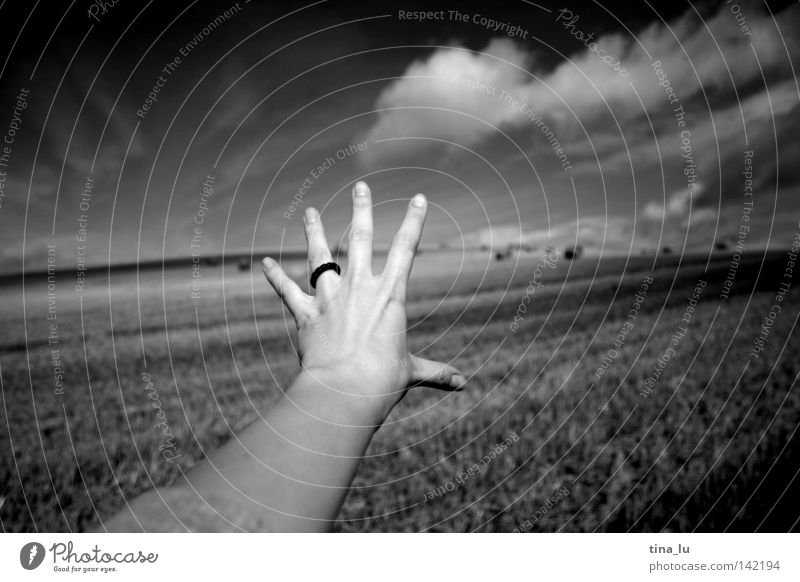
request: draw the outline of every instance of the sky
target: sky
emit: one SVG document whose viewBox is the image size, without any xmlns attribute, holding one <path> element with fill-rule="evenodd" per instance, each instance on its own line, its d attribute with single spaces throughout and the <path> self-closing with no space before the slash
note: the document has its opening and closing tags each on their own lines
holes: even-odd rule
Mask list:
<svg viewBox="0 0 800 582">
<path fill-rule="evenodd" d="M 649 253 L 664 247 L 694 253 L 740 242 L 746 250 L 788 247 L 799 229 L 800 209 L 800 87 L 798 83 L 800 4 L 787 2 L 541 2 L 457 3 L 370 2 L 118 2 L 114 5 L 75 0 L 70 2 L 2 2 L 0 14 L 6 33 L 0 41 L 0 273 L 43 270 L 52 255 L 60 269 L 184 256 L 247 252 L 298 251 L 304 247 L 302 211 L 310 205 L 320 209 L 331 246 L 345 245 L 352 184 L 362 178 L 371 185 L 375 205 L 376 247 L 388 247 L 410 196 L 423 191 L 431 202 L 422 247 L 459 249 L 582 245 L 591 254 Z"/>
</svg>

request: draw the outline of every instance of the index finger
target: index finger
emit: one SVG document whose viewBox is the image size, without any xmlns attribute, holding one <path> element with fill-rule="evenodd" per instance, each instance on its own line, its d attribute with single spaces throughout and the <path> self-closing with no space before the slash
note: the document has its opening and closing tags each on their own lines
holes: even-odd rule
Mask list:
<svg viewBox="0 0 800 582">
<path fill-rule="evenodd" d="M 383 275 L 393 284 L 401 282 L 405 284 L 408 279 L 421 236 L 427 210 L 427 202 L 425 196 L 417 193 L 412 199 L 408 207 L 403 223 L 394 239 L 388 255 Z"/>
</svg>

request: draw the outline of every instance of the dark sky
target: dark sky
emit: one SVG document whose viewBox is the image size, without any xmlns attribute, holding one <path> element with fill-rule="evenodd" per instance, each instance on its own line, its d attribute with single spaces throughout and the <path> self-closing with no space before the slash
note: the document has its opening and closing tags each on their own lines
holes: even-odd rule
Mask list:
<svg viewBox="0 0 800 582">
<path fill-rule="evenodd" d="M 74 266 L 85 227 L 87 261 L 95 264 L 187 255 L 201 209 L 200 244 L 203 254 L 303 247 L 301 213 L 310 204 L 322 209 L 331 244 L 338 242 L 349 220 L 349 190 L 356 179 L 367 179 L 374 189 L 378 246 L 388 245 L 407 198 L 421 190 L 432 202 L 424 246 L 583 243 L 589 252 L 649 251 L 664 245 L 697 250 L 737 237 L 745 199 L 754 201 L 747 248 L 788 247 L 800 211 L 797 130 L 800 115 L 798 81 L 800 7 L 795 3 L 719 2 L 458 3 L 461 18 L 451 17 L 452 3 L 371 2 L 119 2 L 102 13 L 92 1 L 0 3 L 2 66 L 1 139 L 14 134 L 0 177 L 0 272 L 43 269 L 48 243 L 55 243 L 60 267 Z M 746 151 L 752 151 L 754 196 L 744 197 Z M 443 10 L 443 18 L 420 23 L 399 13 Z M 137 116 L 155 85 L 159 91 L 149 110 Z M 213 176 L 213 196 L 202 195 L 207 176 Z M 163 68 L 177 57 L 181 59 L 168 74 Z M 90 178 L 92 196 L 81 198 Z"/>
</svg>

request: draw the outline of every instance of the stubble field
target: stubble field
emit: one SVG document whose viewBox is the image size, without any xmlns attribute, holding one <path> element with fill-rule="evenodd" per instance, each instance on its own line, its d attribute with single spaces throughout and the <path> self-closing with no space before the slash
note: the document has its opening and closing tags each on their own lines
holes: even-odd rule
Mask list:
<svg viewBox="0 0 800 582">
<path fill-rule="evenodd" d="M 335 528 L 340 531 L 785 531 L 798 529 L 798 418 L 798 290 L 793 286 L 783 297 L 759 358 L 749 355 L 778 294 L 787 254 L 748 255 L 738 267 L 728 299 L 720 297 L 732 256 L 682 257 L 558 260 L 554 268 L 540 268 L 533 293 L 529 285 L 542 256 L 534 254 L 499 262 L 483 257 L 420 255 L 409 295 L 409 347 L 432 358 L 450 360 L 471 375 L 466 392 L 446 393 L 420 388 L 410 391 L 375 437 Z M 168 482 L 271 405 L 298 370 L 289 332 L 293 325 L 260 275 L 207 267 L 200 300 L 190 299 L 186 272 L 112 275 L 111 282 L 96 276 L 80 298 L 67 276 L 55 280 L 55 319 L 49 320 L 46 282 L 26 284 L 24 309 L 21 284 L 0 288 L 2 411 L 0 418 L 0 523 L 4 531 L 78 531 L 97 526 L 130 496 Z M 653 278 L 634 320 L 627 318 L 646 277 Z M 698 280 L 705 283 L 687 322 L 683 322 Z M 54 385 L 54 347 L 63 376 L 63 393 Z M 658 376 L 645 396 L 642 388 L 657 369 Z M 47 342 L 55 321 L 57 343 Z M 302 279 L 302 265 L 293 270 Z"/>
</svg>

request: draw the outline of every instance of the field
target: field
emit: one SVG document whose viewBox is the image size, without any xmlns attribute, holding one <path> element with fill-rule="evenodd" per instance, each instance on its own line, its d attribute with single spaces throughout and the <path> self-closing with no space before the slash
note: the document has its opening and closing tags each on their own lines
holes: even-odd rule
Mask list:
<svg viewBox="0 0 800 582">
<path fill-rule="evenodd" d="M 553 268 L 540 268 L 534 293 L 526 291 L 542 256 L 534 254 L 497 262 L 482 254 L 467 258 L 424 253 L 418 258 L 409 298 L 410 346 L 433 358 L 450 360 L 470 374 L 468 390 L 458 393 L 413 389 L 377 433 L 340 516 L 337 531 L 785 531 L 798 529 L 800 394 L 795 390 L 799 369 L 797 324 L 800 288 L 796 281 L 783 297 L 758 358 L 750 355 L 782 283 L 787 254 L 748 255 L 737 268 L 728 299 L 720 297 L 732 260 L 730 254 L 696 257 L 652 257 L 558 260 Z M 26 283 L 23 302 L 21 284 L 0 287 L 0 373 L 3 413 L 0 417 L 0 521 L 3 531 L 80 531 L 95 526 L 123 504 L 123 498 L 171 481 L 204 453 L 258 417 L 258 411 L 271 405 L 298 369 L 281 306 L 259 274 L 208 266 L 203 272 L 200 299 L 191 299 L 188 269 L 148 273 L 93 276 L 80 298 L 69 276 L 57 276 L 49 320 L 47 282 Z M 163 435 L 149 393 L 154 391 L 174 436 L 173 460 L 165 460 Z M 615 343 L 646 275 L 654 278 L 622 343 Z M 699 279 L 706 283 L 687 322 L 682 322 Z M 63 372 L 63 391 L 55 385 L 53 347 Z M 645 397 L 642 386 L 657 368 L 660 374 Z M 507 437 L 511 444 L 489 455 Z M 292 270 L 302 280 L 302 265 Z"/>
</svg>

